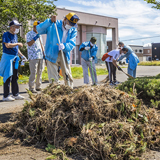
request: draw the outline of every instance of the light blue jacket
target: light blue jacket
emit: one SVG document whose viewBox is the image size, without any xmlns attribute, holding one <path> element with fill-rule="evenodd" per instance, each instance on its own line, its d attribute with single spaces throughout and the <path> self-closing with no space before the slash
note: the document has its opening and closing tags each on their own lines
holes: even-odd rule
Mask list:
<svg viewBox="0 0 160 160">
<path fill-rule="evenodd" d="M 4 53 L 3 53 L 0 63 L 0 76 L 4 77 L 3 78 L 3 82 L 5 83 L 8 78 L 13 75 L 13 61 L 15 61 L 15 69 L 18 69 L 19 62 L 20 58 L 17 56 Z"/>
<path fill-rule="evenodd" d="M 99 46 L 95 45 L 91 48 L 90 48 L 89 52 L 88 50 L 83 50 L 81 56 L 84 60 L 89 61 L 89 58 L 92 57 L 93 57 L 94 61 L 95 60 L 98 49 L 98 47 Z M 79 51 L 81 48 L 88 47 L 92 47 L 90 45 L 90 41 L 88 42 L 83 42 L 80 46 Z"/>
<path fill-rule="evenodd" d="M 128 52 L 120 57 L 118 60 L 119 61 L 126 57 L 126 58 L 132 53 L 134 53 L 131 47 L 129 46 L 125 46 L 122 48 L 127 48 L 128 50 Z"/>
<path fill-rule="evenodd" d="M 41 23 L 36 27 L 39 34 L 47 34 L 47 36 L 45 48 L 45 58 L 49 61 L 53 63 L 56 63 L 59 51 L 59 48 L 57 44 L 59 44 L 58 40 L 54 23 L 52 23 L 51 19 L 48 19 Z M 65 49 L 63 51 L 67 60 L 69 64 L 70 62 L 70 51 L 73 50 L 76 44 L 77 29 L 75 27 L 71 27 L 73 28 L 69 29 L 68 34 L 66 41 L 66 43 L 63 43 L 65 47 Z M 60 41 L 61 42 L 62 42 L 63 32 L 62 26 L 63 22 L 62 20 L 57 20 L 56 23 L 59 35 Z"/>
<path fill-rule="evenodd" d="M 128 68 L 133 69 L 131 70 L 135 70 L 137 66 L 137 65 L 139 62 L 139 60 L 137 56 L 133 51 L 127 58 L 126 60 L 127 64 L 129 60 Z"/>
</svg>

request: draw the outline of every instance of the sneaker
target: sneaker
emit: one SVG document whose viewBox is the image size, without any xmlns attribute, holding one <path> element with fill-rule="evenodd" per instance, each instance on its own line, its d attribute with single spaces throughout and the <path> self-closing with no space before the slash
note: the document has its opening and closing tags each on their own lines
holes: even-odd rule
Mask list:
<svg viewBox="0 0 160 160">
<path fill-rule="evenodd" d="M 32 93 L 36 93 L 38 92 L 34 89 L 30 89 L 30 90 Z"/>
<path fill-rule="evenodd" d="M 112 82 L 110 82 L 109 84 L 110 86 L 114 86 L 116 85 Z"/>
<path fill-rule="evenodd" d="M 19 95 L 17 96 L 11 96 L 16 100 L 23 100 L 25 98 L 23 96 Z"/>
<path fill-rule="evenodd" d="M 116 81 L 112 82 L 116 85 L 120 83 L 121 82 Z"/>
<path fill-rule="evenodd" d="M 37 91 L 41 91 L 43 89 L 39 88 L 37 89 L 35 90 Z"/>
<path fill-rule="evenodd" d="M 9 96 L 5 98 L 3 96 L 3 101 L 9 101 L 7 102 L 11 101 L 14 101 L 16 99 L 10 96 Z"/>
</svg>

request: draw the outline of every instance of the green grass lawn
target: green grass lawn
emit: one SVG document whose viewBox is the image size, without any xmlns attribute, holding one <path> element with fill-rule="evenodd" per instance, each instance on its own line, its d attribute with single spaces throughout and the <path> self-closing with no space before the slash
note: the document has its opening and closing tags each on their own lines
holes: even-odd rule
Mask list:
<svg viewBox="0 0 160 160">
<path fill-rule="evenodd" d="M 83 72 L 82 67 L 71 67 L 72 75 L 74 79 L 78 79 L 83 77 Z M 29 79 L 29 76 L 23 75 L 19 75 L 19 78 L 18 83 L 20 84 L 24 84 L 28 83 Z M 102 68 L 98 68 L 96 69 L 97 75 L 104 75 L 108 74 L 107 70 Z M 48 76 L 47 69 L 45 66 L 45 69 L 42 74 L 42 81 L 48 81 Z M 3 84 L 3 79 L 4 78 L 0 77 L 0 86 L 4 85 Z M 62 77 L 61 79 L 63 79 Z M 90 73 L 89 74 L 90 76 Z"/>
<path fill-rule="evenodd" d="M 140 66 L 160 66 L 160 61 L 147 61 L 145 62 L 141 62 L 137 64 Z"/>
</svg>

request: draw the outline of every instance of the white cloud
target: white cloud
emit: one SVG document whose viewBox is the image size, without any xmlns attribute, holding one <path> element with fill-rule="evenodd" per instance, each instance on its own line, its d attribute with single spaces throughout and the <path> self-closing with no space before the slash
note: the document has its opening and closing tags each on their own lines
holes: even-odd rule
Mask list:
<svg viewBox="0 0 160 160">
<path fill-rule="evenodd" d="M 114 17 L 118 18 L 119 26 L 119 35 L 120 39 L 131 39 L 145 37 L 149 37 L 157 35 L 160 35 L 160 14 L 159 10 L 157 10 L 150 7 L 152 6 L 148 4 L 142 0 L 137 1 L 133 0 L 110 0 L 102 2 L 103 1 L 97 0 L 88 0 L 90 1 L 84 0 L 76 0 L 78 1 L 72 0 L 68 0 L 69 2 L 76 3 L 74 7 L 69 6 L 65 6 L 65 8 L 84 12 L 97 14 L 107 16 Z M 107 35 L 108 38 L 112 35 Z"/>
</svg>

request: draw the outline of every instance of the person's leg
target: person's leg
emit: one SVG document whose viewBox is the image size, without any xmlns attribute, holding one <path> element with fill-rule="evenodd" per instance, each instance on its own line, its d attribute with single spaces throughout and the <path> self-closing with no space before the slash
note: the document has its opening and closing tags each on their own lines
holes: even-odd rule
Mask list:
<svg viewBox="0 0 160 160">
<path fill-rule="evenodd" d="M 109 80 L 111 84 L 112 82 L 112 62 L 107 62 L 109 71 Z"/>
<path fill-rule="evenodd" d="M 30 60 L 29 63 L 30 72 L 29 83 L 29 90 L 34 90 L 35 78 L 37 70 L 38 62 L 38 60 Z"/>
<path fill-rule="evenodd" d="M 133 69 L 133 77 L 136 78 L 136 67 L 134 71 Z"/>
<path fill-rule="evenodd" d="M 47 69 L 49 81 L 49 83 L 52 83 L 52 79 L 54 79 L 54 82 L 57 83 L 58 83 L 59 78 L 58 75 L 58 71 L 57 73 L 58 67 L 57 62 L 55 63 L 53 63 L 47 60 Z"/>
<path fill-rule="evenodd" d="M 133 78 L 133 70 L 129 68 L 129 65 L 128 68 L 128 74 L 132 76 Z"/>
<path fill-rule="evenodd" d="M 92 84 L 95 84 L 93 83 L 97 84 L 98 83 L 96 71 L 95 65 L 95 61 L 94 60 L 91 62 L 87 62 L 89 67 L 90 72 L 92 81 Z M 93 72 L 92 74 L 92 70 L 93 68 Z M 91 63 L 92 63 L 92 64 L 91 65 Z M 93 78 L 93 76 L 94 76 L 94 77 Z"/>
<path fill-rule="evenodd" d="M 113 64 L 112 62 L 113 72 L 113 81 L 116 82 L 116 68 Z"/>
<path fill-rule="evenodd" d="M 37 72 L 36 85 L 36 90 L 40 90 L 41 89 L 42 79 L 42 72 L 44 68 L 44 63 L 43 59 L 39 59 L 38 61 Z"/>
<path fill-rule="evenodd" d="M 11 84 L 12 88 L 12 92 L 13 96 L 18 96 L 19 94 L 18 80 L 18 69 L 15 69 L 15 63 L 13 63 L 13 72 Z"/>
<path fill-rule="evenodd" d="M 12 77 L 13 76 L 9 77 L 3 85 L 4 95 L 3 94 L 4 98 L 7 98 L 9 96 L 10 84 Z"/>
<path fill-rule="evenodd" d="M 81 59 L 81 63 L 83 71 L 84 82 L 85 84 L 89 84 L 89 79 L 88 70 L 88 66 L 86 61 L 82 58 Z"/>
</svg>

